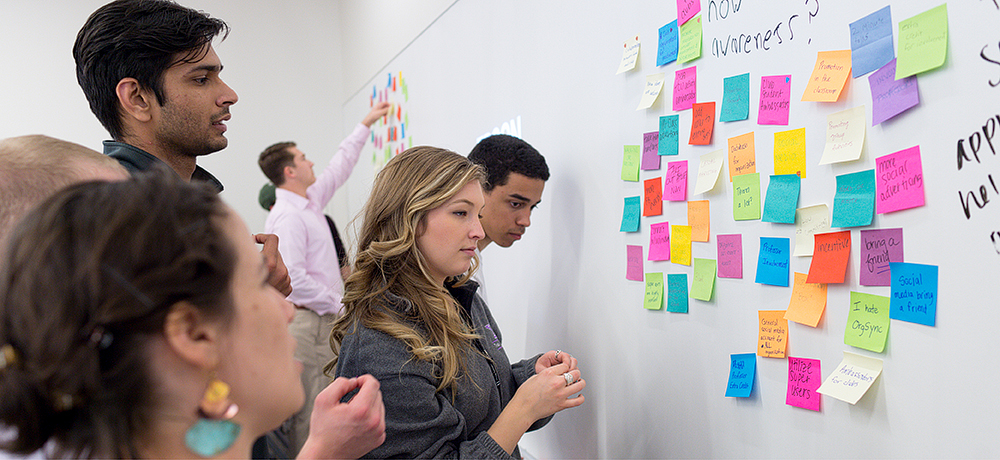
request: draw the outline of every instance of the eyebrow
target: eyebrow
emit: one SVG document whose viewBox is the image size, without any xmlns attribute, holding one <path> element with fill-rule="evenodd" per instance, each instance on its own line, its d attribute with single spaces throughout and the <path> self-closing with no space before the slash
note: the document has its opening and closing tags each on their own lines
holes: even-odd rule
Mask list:
<svg viewBox="0 0 1000 460">
<path fill-rule="evenodd" d="M 528 198 L 516 193 L 513 193 L 508 196 L 524 202 L 529 203 L 532 201 Z M 535 203 L 536 206 L 541 203 L 540 199 L 537 203 Z"/>
<path fill-rule="evenodd" d="M 471 206 L 474 206 L 474 203 L 467 199 L 460 199 L 453 202 L 451 203 L 454 204 L 467 204 Z"/>
<path fill-rule="evenodd" d="M 186 74 L 190 74 L 199 72 L 204 71 L 213 72 L 217 72 L 217 73 L 221 72 L 224 66 L 220 64 L 219 65 L 213 64 L 201 64 L 189 70 Z"/>
</svg>

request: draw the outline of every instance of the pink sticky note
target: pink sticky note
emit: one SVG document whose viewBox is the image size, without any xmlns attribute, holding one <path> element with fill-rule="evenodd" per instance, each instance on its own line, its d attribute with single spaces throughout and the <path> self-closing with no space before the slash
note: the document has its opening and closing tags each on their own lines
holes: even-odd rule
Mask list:
<svg viewBox="0 0 1000 460">
<path fill-rule="evenodd" d="M 641 164 L 641 170 L 657 170 L 661 168 L 660 158 L 658 151 L 658 139 L 659 133 L 657 132 L 644 133 L 643 138 L 643 146 Z"/>
<path fill-rule="evenodd" d="M 650 246 L 648 260 L 659 261 L 670 260 L 670 227 L 668 221 L 650 225 Z"/>
<path fill-rule="evenodd" d="M 670 162 L 669 161 L 664 183 L 663 196 L 664 201 L 686 201 L 688 170 L 687 160 L 678 161 Z"/>
<path fill-rule="evenodd" d="M 627 245 L 627 265 L 626 280 L 642 281 L 644 280 L 643 273 L 643 269 L 642 246 L 638 245 Z"/>
<path fill-rule="evenodd" d="M 736 278 L 741 279 L 743 276 L 742 234 L 730 234 L 728 235 L 717 235 L 718 244 L 718 276 L 721 278 Z"/>
<path fill-rule="evenodd" d="M 816 391 L 822 384 L 821 364 L 819 360 L 806 358 L 788 357 L 788 380 L 785 404 L 815 411 L 820 411 L 821 394 Z"/>
<path fill-rule="evenodd" d="M 673 92 L 673 111 L 678 111 L 690 109 L 696 101 L 696 66 L 675 71 L 675 78 Z"/>
<path fill-rule="evenodd" d="M 898 152 L 876 158 L 876 212 L 880 214 L 911 208 L 924 205 L 925 201 L 919 145 Z"/>
<path fill-rule="evenodd" d="M 701 4 L 700 0 L 677 0 L 677 9 L 678 25 L 682 25 L 699 13 L 701 10 Z"/>
<path fill-rule="evenodd" d="M 790 75 L 779 75 L 775 76 L 763 76 L 761 79 L 761 88 L 759 101 L 758 124 L 763 125 L 788 125 L 790 102 Z"/>
</svg>

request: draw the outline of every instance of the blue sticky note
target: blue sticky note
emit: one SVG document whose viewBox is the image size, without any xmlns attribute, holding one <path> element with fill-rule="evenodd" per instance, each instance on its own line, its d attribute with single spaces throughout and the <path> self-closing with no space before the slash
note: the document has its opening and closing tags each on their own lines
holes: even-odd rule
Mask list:
<svg viewBox="0 0 1000 460">
<path fill-rule="evenodd" d="M 678 155 L 679 151 L 679 115 L 668 115 L 666 116 L 661 116 L 659 120 L 659 128 L 658 155 Z"/>
<path fill-rule="evenodd" d="M 795 215 L 800 191 L 801 179 L 797 174 L 787 174 L 785 175 L 771 175 L 768 186 L 763 211 L 762 222 L 795 224 Z"/>
<path fill-rule="evenodd" d="M 677 59 L 678 51 L 678 28 L 677 19 L 659 28 L 659 34 L 657 58 L 656 66 L 661 66 L 673 62 Z"/>
<path fill-rule="evenodd" d="M 875 169 L 836 176 L 837 188 L 833 207 L 831 227 L 838 228 L 862 226 L 871 225 L 875 208 Z"/>
<path fill-rule="evenodd" d="M 763 284 L 788 287 L 789 285 L 789 272 L 790 238 L 768 237 L 760 237 L 760 243 L 759 254 L 755 282 L 759 284 Z"/>
<path fill-rule="evenodd" d="M 754 381 L 756 373 L 756 353 L 746 353 L 744 354 L 731 354 L 731 368 L 725 397 L 749 397 L 752 391 Z"/>
<path fill-rule="evenodd" d="M 719 121 L 724 122 L 745 120 L 748 119 L 750 103 L 749 91 L 750 79 L 750 73 L 724 78 L 724 92 Z"/>
<path fill-rule="evenodd" d="M 890 262 L 891 281 L 890 310 L 890 318 L 922 324 L 935 327 L 936 317 L 936 303 L 938 288 L 938 266 L 896 262 Z"/>
<path fill-rule="evenodd" d="M 678 274 L 667 274 L 668 301 L 667 312 L 688 313 L 688 296 L 687 273 L 682 273 Z"/>
<path fill-rule="evenodd" d="M 889 62 L 894 58 L 892 27 L 890 9 L 889 5 L 873 13 L 850 24 L 852 59 L 852 72 L 853 78 L 857 78 L 867 73 L 880 68 Z"/>
<path fill-rule="evenodd" d="M 641 212 L 641 196 L 635 196 L 633 197 L 626 197 L 624 200 L 624 207 L 622 221 L 621 223 L 620 232 L 638 232 Z"/>
</svg>

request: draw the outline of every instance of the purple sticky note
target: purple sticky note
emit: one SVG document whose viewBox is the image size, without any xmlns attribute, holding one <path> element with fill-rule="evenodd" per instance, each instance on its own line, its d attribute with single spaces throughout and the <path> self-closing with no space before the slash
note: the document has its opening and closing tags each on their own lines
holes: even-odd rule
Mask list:
<svg viewBox="0 0 1000 460">
<path fill-rule="evenodd" d="M 677 0 L 677 10 L 678 24 L 683 24 L 696 15 L 701 11 L 701 4 L 700 0 Z"/>
<path fill-rule="evenodd" d="M 904 262 L 903 237 L 902 227 L 892 229 L 860 230 L 861 243 L 860 284 L 867 286 L 890 286 L 890 262 Z"/>
<path fill-rule="evenodd" d="M 880 157 L 876 158 L 876 213 L 886 213 L 924 205 L 925 201 L 919 145 L 910 148 Z"/>
<path fill-rule="evenodd" d="M 790 75 L 778 75 L 776 76 L 763 76 L 761 79 L 761 88 L 759 102 L 758 125 L 788 125 L 789 112 L 790 106 Z"/>
<path fill-rule="evenodd" d="M 669 162 L 664 184 L 663 197 L 663 201 L 686 201 L 688 170 L 687 160 Z"/>
<path fill-rule="evenodd" d="M 718 276 L 721 278 L 733 278 L 742 279 L 743 275 L 742 234 L 730 234 L 728 235 L 718 235 Z"/>
<path fill-rule="evenodd" d="M 696 66 L 675 71 L 675 78 L 673 92 L 673 103 L 672 105 L 673 111 L 678 111 L 690 109 L 696 101 L 696 85 L 697 79 Z"/>
<path fill-rule="evenodd" d="M 642 246 L 638 245 L 627 245 L 627 263 L 626 280 L 642 281 L 644 280 L 643 269 Z"/>
<path fill-rule="evenodd" d="M 644 133 L 643 138 L 643 147 L 641 165 L 641 170 L 655 170 L 660 169 L 661 165 L 660 161 L 660 157 L 658 153 L 658 142 L 659 134 L 657 130 L 656 132 Z"/>
<path fill-rule="evenodd" d="M 650 247 L 648 256 L 648 260 L 655 261 L 661 261 L 670 260 L 670 230 L 669 221 L 650 225 Z"/>
<path fill-rule="evenodd" d="M 896 59 L 892 59 L 889 63 L 869 76 L 869 80 L 872 97 L 872 126 L 877 125 L 919 104 L 918 84 L 916 75 L 897 80 L 895 79 L 896 67 Z"/>
<path fill-rule="evenodd" d="M 821 394 L 817 392 L 823 381 L 820 366 L 820 360 L 806 358 L 788 357 L 788 377 L 786 399 L 785 404 L 815 411 L 820 411 Z"/>
</svg>

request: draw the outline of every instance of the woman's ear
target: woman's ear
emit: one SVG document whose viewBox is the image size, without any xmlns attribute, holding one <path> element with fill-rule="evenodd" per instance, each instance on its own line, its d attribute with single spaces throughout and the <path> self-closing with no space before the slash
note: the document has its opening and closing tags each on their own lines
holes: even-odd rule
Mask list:
<svg viewBox="0 0 1000 460">
<path fill-rule="evenodd" d="M 216 321 L 208 321 L 202 313 L 193 305 L 183 300 L 172 305 L 164 321 L 163 334 L 168 347 L 183 360 L 205 369 L 215 369 L 218 365 L 221 354 L 221 325 Z"/>
<path fill-rule="evenodd" d="M 148 122 L 152 117 L 151 111 L 154 97 L 152 93 L 144 89 L 135 78 L 127 77 L 119 81 L 115 89 L 119 104 L 124 114 L 140 122 Z"/>
</svg>

